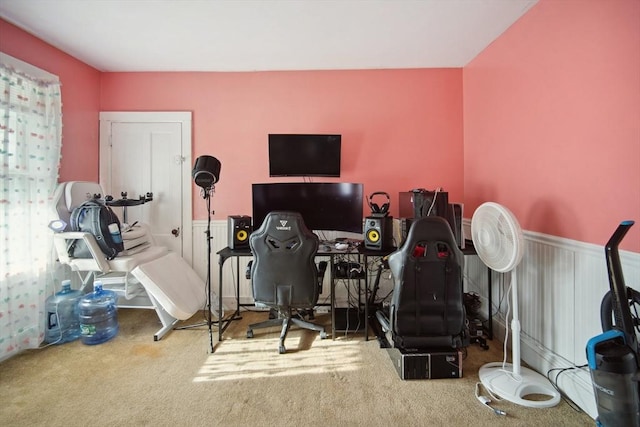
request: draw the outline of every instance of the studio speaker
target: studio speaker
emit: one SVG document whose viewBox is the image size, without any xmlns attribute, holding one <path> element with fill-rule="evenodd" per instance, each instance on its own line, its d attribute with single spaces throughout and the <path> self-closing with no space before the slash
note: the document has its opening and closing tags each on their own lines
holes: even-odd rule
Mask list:
<svg viewBox="0 0 640 427">
<path fill-rule="evenodd" d="M 249 249 L 249 237 L 252 231 L 251 216 L 239 215 L 228 217 L 228 245 L 231 250 L 242 249 Z"/>
<path fill-rule="evenodd" d="M 365 218 L 364 230 L 364 244 L 366 249 L 379 250 L 384 250 L 393 248 L 393 217 L 388 216 L 386 217 L 377 217 L 371 216 Z"/>
</svg>

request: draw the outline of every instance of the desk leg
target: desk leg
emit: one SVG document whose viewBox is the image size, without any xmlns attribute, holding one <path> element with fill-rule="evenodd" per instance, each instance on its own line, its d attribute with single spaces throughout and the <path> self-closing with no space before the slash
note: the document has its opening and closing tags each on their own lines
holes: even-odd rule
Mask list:
<svg viewBox="0 0 640 427">
<path fill-rule="evenodd" d="M 223 289 L 223 266 L 226 260 L 221 254 L 219 261 L 219 282 L 218 297 L 219 301 L 218 308 L 218 314 L 219 318 L 218 327 L 219 336 L 218 338 L 218 342 L 222 341 L 223 330 L 222 326 L 223 320 L 223 299 L 222 295 Z"/>
<path fill-rule="evenodd" d="M 364 262 L 365 280 L 364 279 L 365 289 L 365 303 L 364 301 L 365 309 L 365 323 L 364 327 L 365 341 L 368 341 L 369 315 L 369 289 L 368 282 L 369 284 L 368 265 L 368 259 L 365 254 L 363 260 Z"/>
<path fill-rule="evenodd" d="M 239 266 L 239 261 L 240 257 L 236 256 L 236 305 L 234 313 L 226 319 L 220 318 L 218 324 L 218 328 L 219 336 L 218 340 L 220 343 L 223 339 L 223 333 L 233 321 L 243 319 L 240 315 L 239 292 L 240 285 Z M 228 258 L 228 256 L 220 255 L 219 260 L 219 311 L 218 313 L 221 317 L 223 302 L 222 295 L 223 267 L 225 262 Z"/>
<path fill-rule="evenodd" d="M 330 285 L 330 300 L 331 322 L 332 340 L 335 340 L 336 336 L 335 325 L 335 279 L 333 275 L 335 270 L 334 269 L 334 257 L 332 253 L 330 256 L 330 272 L 331 276 Z"/>
</svg>

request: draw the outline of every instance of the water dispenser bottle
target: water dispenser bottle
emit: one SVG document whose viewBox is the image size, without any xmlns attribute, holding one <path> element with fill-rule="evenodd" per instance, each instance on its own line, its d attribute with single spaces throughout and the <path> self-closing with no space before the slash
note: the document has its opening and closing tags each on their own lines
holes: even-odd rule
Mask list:
<svg viewBox="0 0 640 427">
<path fill-rule="evenodd" d="M 94 284 L 94 291 L 83 298 L 79 301 L 80 323 L 80 333 L 81 339 L 84 344 L 93 345 L 105 342 L 116 336 L 118 332 L 119 328 L 117 317 L 117 296 L 115 292 L 108 290 L 103 290 L 101 282 L 97 281 Z"/>
<path fill-rule="evenodd" d="M 110 233 L 112 237 L 114 243 L 119 244 L 123 242 L 120 229 L 117 223 L 113 223 L 108 226 L 108 228 Z"/>
<path fill-rule="evenodd" d="M 80 331 L 78 303 L 83 294 L 78 290 L 72 290 L 70 280 L 63 280 L 61 291 L 47 298 L 46 302 L 45 341 L 50 344 L 60 344 L 76 340 L 80 335 Z"/>
</svg>

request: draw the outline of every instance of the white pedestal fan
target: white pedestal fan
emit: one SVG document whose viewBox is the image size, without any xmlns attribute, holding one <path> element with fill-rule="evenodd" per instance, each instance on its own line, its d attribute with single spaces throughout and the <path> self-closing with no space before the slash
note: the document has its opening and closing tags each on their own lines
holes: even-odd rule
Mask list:
<svg viewBox="0 0 640 427">
<path fill-rule="evenodd" d="M 484 387 L 497 396 L 523 406 L 538 408 L 552 407 L 560 403 L 561 395 L 544 376 L 530 369 L 521 366 L 520 357 L 520 326 L 518 314 L 517 274 L 515 270 L 522 258 L 524 250 L 523 234 L 518 221 L 509 209 L 497 203 L 485 202 L 474 213 L 471 224 L 472 241 L 481 260 L 491 269 L 498 272 L 511 272 L 512 308 L 513 312 L 511 324 L 512 336 L 512 363 L 494 362 L 483 365 L 479 371 L 479 378 Z M 538 400 L 525 399 L 530 395 L 548 396 L 548 399 Z"/>
</svg>

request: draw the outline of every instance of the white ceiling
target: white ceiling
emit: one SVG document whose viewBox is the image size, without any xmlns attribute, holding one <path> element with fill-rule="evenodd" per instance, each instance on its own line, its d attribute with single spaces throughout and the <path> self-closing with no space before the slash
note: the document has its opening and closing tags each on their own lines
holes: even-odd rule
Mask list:
<svg viewBox="0 0 640 427">
<path fill-rule="evenodd" d="M 0 0 L 0 17 L 101 71 L 240 71 L 403 68 L 463 67 L 533 6 L 537 0 Z"/>
</svg>

